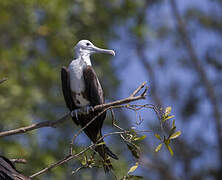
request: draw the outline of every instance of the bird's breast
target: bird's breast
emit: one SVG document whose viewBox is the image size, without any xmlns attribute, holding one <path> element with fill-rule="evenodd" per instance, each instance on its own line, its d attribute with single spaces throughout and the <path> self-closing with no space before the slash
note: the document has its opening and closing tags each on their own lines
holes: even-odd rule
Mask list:
<svg viewBox="0 0 222 180">
<path fill-rule="evenodd" d="M 70 87 L 71 89 L 74 102 L 78 107 L 82 107 L 88 105 L 89 103 L 89 102 L 84 95 L 85 87 L 85 83 L 83 75 L 84 64 L 82 64 L 77 61 L 73 61 L 69 66 L 68 71 L 69 71 L 70 83 Z"/>
<path fill-rule="evenodd" d="M 79 64 L 77 60 L 77 62 L 73 61 L 69 66 L 68 71 L 69 71 L 70 83 L 70 87 L 72 92 L 79 93 L 83 92 L 85 89 L 85 84 L 83 74 L 83 69 L 84 67 L 80 64 Z"/>
</svg>

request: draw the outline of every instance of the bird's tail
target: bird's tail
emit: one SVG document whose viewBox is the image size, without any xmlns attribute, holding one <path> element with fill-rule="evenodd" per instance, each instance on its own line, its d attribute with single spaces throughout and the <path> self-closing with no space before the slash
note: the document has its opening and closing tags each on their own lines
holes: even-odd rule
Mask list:
<svg viewBox="0 0 222 180">
<path fill-rule="evenodd" d="M 104 161 L 104 170 L 106 173 L 110 171 L 112 168 L 113 170 L 113 167 L 111 163 L 110 158 L 111 156 L 114 159 L 118 160 L 118 157 L 105 145 L 104 141 L 101 141 L 95 149 L 97 151 Z"/>
</svg>

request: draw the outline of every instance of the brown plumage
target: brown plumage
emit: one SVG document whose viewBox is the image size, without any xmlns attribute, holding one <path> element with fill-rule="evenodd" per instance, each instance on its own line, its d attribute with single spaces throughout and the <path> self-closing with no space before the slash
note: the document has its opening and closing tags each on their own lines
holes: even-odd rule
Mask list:
<svg viewBox="0 0 222 180">
<path fill-rule="evenodd" d="M 96 74 L 91 66 L 86 66 L 84 67 L 83 74 L 85 85 L 85 90 L 86 91 L 82 92 L 82 96 L 87 98 L 86 99 L 91 103 L 89 105 L 93 107 L 97 105 L 105 103 L 104 102 L 104 96 L 103 91 L 96 75 Z M 66 102 L 66 105 L 69 109 L 71 111 L 75 110 L 79 108 L 77 104 L 74 103 L 74 100 L 73 93 L 76 93 L 71 91 L 70 84 L 70 80 L 69 73 L 66 67 L 63 67 L 61 71 L 62 87 L 64 98 Z M 101 140 L 97 142 L 102 136 L 101 131 L 103 123 L 106 117 L 106 112 L 103 113 L 103 114 L 98 117 L 89 125 L 84 129 L 85 134 L 88 136 L 93 143 L 100 143 L 105 141 Z M 118 157 L 110 151 L 108 147 L 104 144 L 101 145 L 96 147 L 95 150 L 97 151 L 104 161 L 104 168 L 105 172 L 108 172 L 112 167 L 109 157 L 111 157 L 115 159 L 118 159 Z M 75 116 L 74 118 L 73 116 L 73 120 L 78 126 L 79 124 L 82 128 L 83 127 L 102 111 L 96 111 L 92 112 L 88 113 L 90 114 L 84 113 L 78 113 L 78 121 Z"/>
</svg>

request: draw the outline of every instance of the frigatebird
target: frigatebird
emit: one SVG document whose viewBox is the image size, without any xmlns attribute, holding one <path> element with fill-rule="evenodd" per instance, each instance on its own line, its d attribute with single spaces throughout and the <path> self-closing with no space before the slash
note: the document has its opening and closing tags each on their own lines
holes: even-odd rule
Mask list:
<svg viewBox="0 0 222 180">
<path fill-rule="evenodd" d="M 93 143 L 101 144 L 95 147 L 95 151 L 98 152 L 104 161 L 104 169 L 107 173 L 112 167 L 109 157 L 116 159 L 118 158 L 105 144 L 103 140 L 100 140 L 102 136 L 101 130 L 104 121 L 106 117 L 106 112 L 105 112 L 101 114 L 101 111 L 94 111 L 94 106 L 99 105 L 104 103 L 104 94 L 102 88 L 95 72 L 93 68 L 91 63 L 90 56 L 95 53 L 100 53 L 109 54 L 114 56 L 115 52 L 112 50 L 108 50 L 96 47 L 88 40 L 80 40 L 74 48 L 76 56 L 76 59 L 72 60 L 68 67 L 68 68 L 62 66 L 61 73 L 62 87 L 63 93 L 67 108 L 71 111 L 72 118 L 74 122 L 82 127 L 86 127 L 84 130 L 85 133 L 90 139 Z M 95 116 L 98 116 L 92 123 L 86 126 Z M 100 113 L 100 116 L 97 115 Z"/>
</svg>

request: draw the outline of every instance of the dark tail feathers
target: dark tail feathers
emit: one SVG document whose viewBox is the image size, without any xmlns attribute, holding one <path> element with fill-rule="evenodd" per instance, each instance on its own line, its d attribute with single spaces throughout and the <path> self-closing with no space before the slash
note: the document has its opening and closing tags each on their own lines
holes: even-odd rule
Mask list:
<svg viewBox="0 0 222 180">
<path fill-rule="evenodd" d="M 114 159 L 118 160 L 118 157 L 105 145 L 104 144 L 105 148 L 104 146 L 105 151 L 107 154 L 108 155 Z"/>
<path fill-rule="evenodd" d="M 118 157 L 104 144 L 102 145 L 100 145 L 95 148 L 95 149 L 103 159 L 104 161 L 104 169 L 105 173 L 109 172 L 112 168 L 113 169 L 112 165 L 109 159 L 111 159 L 108 157 L 112 157 L 114 159 L 118 160 Z"/>
</svg>

